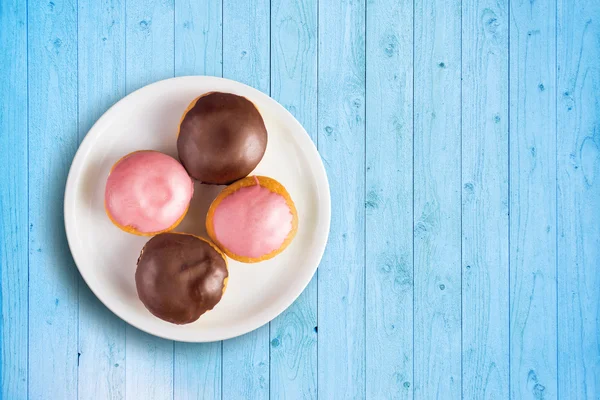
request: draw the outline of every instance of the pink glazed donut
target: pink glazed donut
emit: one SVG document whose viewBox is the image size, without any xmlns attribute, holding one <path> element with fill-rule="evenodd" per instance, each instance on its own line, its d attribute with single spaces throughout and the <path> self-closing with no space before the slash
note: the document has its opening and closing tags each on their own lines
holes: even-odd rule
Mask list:
<svg viewBox="0 0 600 400">
<path fill-rule="evenodd" d="M 298 214 L 294 203 L 284 186 L 274 179 L 263 176 L 249 176 L 234 183 L 225 188 L 212 203 L 207 214 L 206 224 L 207 232 L 212 241 L 228 256 L 234 260 L 246 263 L 254 263 L 270 259 L 282 252 L 292 241 L 298 229 Z"/>
<path fill-rule="evenodd" d="M 106 183 L 105 194 L 105 209 L 108 216 L 115 225 L 126 232 L 142 236 L 151 236 L 174 229 L 182 220 L 187 212 L 193 193 L 193 182 L 182 165 L 175 159 L 157 151 L 145 150 L 131 153 L 118 160 L 112 168 Z"/>
</svg>

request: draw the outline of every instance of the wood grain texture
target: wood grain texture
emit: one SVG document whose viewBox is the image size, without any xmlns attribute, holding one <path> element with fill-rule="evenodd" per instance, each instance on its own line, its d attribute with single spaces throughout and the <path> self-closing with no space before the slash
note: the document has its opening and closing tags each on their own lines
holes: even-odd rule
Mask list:
<svg viewBox="0 0 600 400">
<path fill-rule="evenodd" d="M 462 396 L 467 399 L 509 399 L 509 342 L 508 325 L 509 321 L 508 204 L 508 2 L 491 0 L 469 0 L 462 3 L 462 266 L 463 274 L 462 305 L 462 364 Z"/>
<path fill-rule="evenodd" d="M 43 2 L 0 0 L 0 210 L 0 399 L 12 399 L 364 399 L 412 398 L 419 399 L 597 399 L 600 395 L 600 188 L 600 2 L 591 0 L 545 2 L 520 0 L 399 0 L 206 0 L 47 0 Z M 127 325 L 103 307 L 80 278 L 69 254 L 63 227 L 63 197 L 67 173 L 78 145 L 97 118 L 128 92 L 172 75 L 223 75 L 270 93 L 299 119 L 320 149 L 330 180 L 333 210 L 330 241 L 318 274 L 297 301 L 270 325 L 236 339 L 208 344 L 175 343 L 153 337 Z"/>
<path fill-rule="evenodd" d="M 174 0 L 127 0 L 126 5 L 126 92 L 130 92 L 158 80 L 173 77 L 174 71 Z M 148 335 L 128 325 L 126 329 L 126 398 L 131 399 L 150 399 L 157 400 L 173 398 L 173 342 Z"/>
<path fill-rule="evenodd" d="M 168 400 L 173 398 L 173 342 L 155 337 L 138 330 L 131 326 L 127 326 L 126 339 L 126 385 L 125 398 L 130 399 Z"/>
<path fill-rule="evenodd" d="M 113 104 L 125 95 L 125 0 L 80 1 L 78 5 L 78 88 L 79 142 L 83 139 L 96 120 Z M 125 399 L 125 338 L 126 324 L 107 309 L 93 294 L 84 281 L 80 278 L 79 289 L 78 399 Z"/>
<path fill-rule="evenodd" d="M 412 240 L 413 206 L 413 1 L 379 1 L 367 2 L 366 65 L 366 245 L 366 398 L 381 399 L 410 399 L 413 394 L 413 247 Z"/>
<path fill-rule="evenodd" d="M 317 399 L 317 337 L 318 333 L 316 308 L 317 298 L 317 278 L 315 277 L 295 303 L 271 323 L 270 395 L 272 399 Z"/>
<path fill-rule="evenodd" d="M 315 142 L 317 138 L 317 0 L 272 0 L 271 5 L 271 96 L 286 107 L 301 123 Z M 315 276 L 296 302 L 270 323 L 270 399 L 317 399 L 317 280 Z"/>
<path fill-rule="evenodd" d="M 26 4 L 17 0 L 3 2 L 0 6 L 0 69 L 4 75 L 0 81 L 0 92 L 4 98 L 0 105 L 0 149 L 3 153 L 0 159 L 0 238 L 0 332 L 0 398 L 11 399 L 27 399 L 28 305 L 28 159 L 27 144 L 28 140 L 27 97 L 27 19 Z"/>
<path fill-rule="evenodd" d="M 79 276 L 69 252 L 64 231 L 63 206 L 63 196 L 68 170 L 78 145 L 77 90 L 77 4 L 73 0 L 54 1 L 28 9 L 28 56 L 30 61 L 28 70 L 29 120 L 28 156 L 29 160 L 29 353 L 28 399 L 47 399 L 50 392 L 54 398 L 68 400 L 77 398 L 78 288 Z"/>
<path fill-rule="evenodd" d="M 557 89 L 557 177 L 558 193 L 557 214 L 558 258 L 557 266 L 558 276 L 558 397 L 576 400 L 600 398 L 600 268 L 600 137 L 600 3 L 591 0 L 573 2 L 561 0 L 558 4 L 557 61 L 558 84 Z"/>
<path fill-rule="evenodd" d="M 414 398 L 439 399 L 455 399 L 461 397 L 461 157 L 461 102 L 461 6 L 460 1 L 415 1 L 414 116 L 414 335 Z"/>
<path fill-rule="evenodd" d="M 319 329 L 318 374 L 318 397 L 322 399 L 362 399 L 365 395 L 365 181 L 365 1 L 345 1 L 321 0 L 319 4 L 318 93 L 318 136 L 319 150 L 324 162 L 330 183 L 332 212 L 331 227 L 328 246 L 319 269 L 318 282 L 318 325 Z"/>
<path fill-rule="evenodd" d="M 222 11 L 223 5 L 221 0 L 213 0 L 202 2 L 190 0 L 176 0 L 175 5 L 175 76 L 196 75 L 222 76 L 222 25 Z"/>
<path fill-rule="evenodd" d="M 174 54 L 174 0 L 126 0 L 126 91 L 129 93 L 146 85 L 156 81 L 173 77 L 175 65 Z"/>
<path fill-rule="evenodd" d="M 268 0 L 224 1 L 223 18 L 223 76 L 249 85 L 268 94 L 270 90 L 270 5 Z M 223 399 L 265 399 L 269 398 L 270 369 L 269 324 L 241 337 L 223 342 L 223 360 L 222 393 Z"/>
<path fill-rule="evenodd" d="M 510 395 L 514 398 L 557 398 L 557 393 L 556 234 L 556 111 L 555 60 L 556 54 L 555 3 L 541 2 L 511 2 L 510 16 L 510 239 Z"/>
<path fill-rule="evenodd" d="M 206 343 L 176 343 L 174 355 L 174 386 L 173 391 L 174 395 L 174 399 L 181 400 L 214 399 L 222 399 L 222 384 L 221 380 L 222 362 L 222 342 Z"/>
<path fill-rule="evenodd" d="M 271 38 L 270 23 L 270 2 L 266 0 L 242 0 L 234 2 L 225 0 L 223 7 L 223 77 L 237 80 L 270 95 L 270 42 Z"/>
<path fill-rule="evenodd" d="M 199 2 L 187 0 L 177 0 L 175 4 L 175 40 L 174 47 L 176 76 L 195 75 L 203 75 L 222 76 L 222 2 L 218 0 L 203 2 Z M 218 342 L 201 344 L 174 342 L 174 378 L 173 398 L 190 400 L 203 399 L 222 399 L 222 343 Z"/>
</svg>

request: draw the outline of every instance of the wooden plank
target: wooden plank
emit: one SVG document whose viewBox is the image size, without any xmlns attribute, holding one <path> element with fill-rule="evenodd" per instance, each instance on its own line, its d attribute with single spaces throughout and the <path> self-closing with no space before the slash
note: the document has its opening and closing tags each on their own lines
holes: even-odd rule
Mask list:
<svg viewBox="0 0 600 400">
<path fill-rule="evenodd" d="M 317 278 L 316 275 L 295 303 L 271 323 L 270 393 L 272 399 L 317 399 L 317 338 L 318 334 L 317 317 Z"/>
<path fill-rule="evenodd" d="M 145 85 L 161 79 L 172 77 L 174 73 L 174 0 L 127 0 L 126 5 L 126 89 L 128 93 Z M 126 397 L 130 399 L 173 399 L 173 342 L 148 335 L 128 325 L 126 329 Z"/>
<path fill-rule="evenodd" d="M 286 107 L 303 125 L 316 143 L 317 135 L 317 0 L 276 0 L 271 3 L 271 73 L 272 97 Z M 271 322 L 270 335 L 271 350 L 270 365 L 270 399 L 317 399 L 317 279 L 314 278 L 292 306 Z"/>
<path fill-rule="evenodd" d="M 558 2 L 557 29 L 557 136 L 557 187 L 558 287 L 558 344 L 558 397 L 576 400 L 600 398 L 600 301 L 600 212 L 600 41 L 600 4 L 594 0 L 562 1 Z"/>
<path fill-rule="evenodd" d="M 319 149 L 328 174 L 332 198 L 332 219 L 328 246 L 319 270 L 318 281 L 318 324 L 319 328 L 318 375 L 318 397 L 324 399 L 364 398 L 366 394 L 365 379 L 365 210 L 365 1 L 344 2 L 323 0 L 319 2 L 318 95 L 318 131 Z"/>
<path fill-rule="evenodd" d="M 113 104 L 125 95 L 125 0 L 80 1 L 78 5 L 78 81 L 79 141 L 81 141 L 98 118 Z M 78 399 L 123 399 L 125 395 L 125 323 L 108 310 L 93 294 L 82 279 L 79 285 L 79 342 Z"/>
<path fill-rule="evenodd" d="M 0 8 L 0 69 L 3 73 L 3 77 L 0 81 L 0 91 L 4 100 L 0 103 L 0 148 L 4 154 L 0 158 L 0 249 L 0 398 L 11 399 L 26 399 L 27 391 L 28 311 L 28 183 L 27 168 L 28 164 L 27 73 L 27 17 L 26 4 L 17 0 L 3 2 Z"/>
<path fill-rule="evenodd" d="M 212 0 L 205 2 L 199 2 L 191 0 L 176 0 L 175 5 L 175 76 L 196 75 L 222 76 L 222 22 L 222 0 Z"/>
<path fill-rule="evenodd" d="M 266 0 L 242 0 L 234 2 L 224 2 L 223 7 L 223 76 L 230 79 L 234 79 L 251 86 L 270 95 L 270 41 L 271 37 L 269 16 L 270 12 L 270 2 Z"/>
<path fill-rule="evenodd" d="M 221 379 L 222 365 L 222 346 L 221 342 L 208 343 L 204 344 L 194 343 L 180 343 L 176 342 L 174 352 L 174 399 L 184 399 L 188 400 L 207 399 L 221 399 L 222 383 Z"/>
<path fill-rule="evenodd" d="M 218 0 L 206 2 L 199 2 L 187 0 L 177 0 L 175 4 L 175 76 L 194 75 L 203 75 L 222 76 L 222 2 Z M 222 383 L 222 342 L 201 344 L 174 342 L 174 398 L 194 400 L 199 399 L 220 399 Z"/>
<path fill-rule="evenodd" d="M 127 326 L 126 339 L 126 386 L 125 397 L 129 399 L 173 399 L 173 346 L 172 342 L 149 335 L 131 326 Z"/>
<path fill-rule="evenodd" d="M 413 213 L 413 1 L 367 2 L 366 64 L 366 249 L 366 398 L 381 399 L 402 399 L 413 398 L 413 250 L 412 237 Z"/>
<path fill-rule="evenodd" d="M 146 85 L 159 80 L 173 77 L 175 64 L 174 55 L 174 0 L 126 0 L 126 91 L 129 93 Z"/>
<path fill-rule="evenodd" d="M 29 127 L 29 277 L 29 374 L 28 399 L 47 399 L 49 394 L 58 399 L 75 399 L 77 395 L 78 289 L 79 275 L 70 255 L 64 231 L 63 206 L 64 189 L 69 168 L 78 145 L 77 74 L 77 6 L 74 0 L 54 1 L 28 7 L 28 56 L 30 61 L 28 69 Z"/>
<path fill-rule="evenodd" d="M 468 399 L 509 398 L 509 330 L 508 190 L 508 2 L 491 0 L 469 0 L 462 3 L 462 272 L 463 276 L 462 303 L 462 339 L 463 384 L 462 397 Z"/>
<path fill-rule="evenodd" d="M 252 86 L 268 94 L 270 90 L 270 4 L 268 0 L 242 0 L 224 2 L 223 15 L 223 76 Z M 248 334 L 223 342 L 223 360 L 222 393 L 223 399 L 250 399 L 257 400 L 269 398 L 269 376 L 270 366 L 269 325 L 266 325 Z"/>
<path fill-rule="evenodd" d="M 461 397 L 461 160 L 460 156 L 461 146 L 461 5 L 460 1 L 415 1 L 414 65 L 414 272 L 414 398 L 434 398 L 455 399 Z"/>
<path fill-rule="evenodd" d="M 557 361 L 556 230 L 556 55 L 555 2 L 511 2 L 510 15 L 510 126 L 509 130 L 510 156 L 510 337 L 510 394 L 512 398 L 557 398 Z"/>
</svg>

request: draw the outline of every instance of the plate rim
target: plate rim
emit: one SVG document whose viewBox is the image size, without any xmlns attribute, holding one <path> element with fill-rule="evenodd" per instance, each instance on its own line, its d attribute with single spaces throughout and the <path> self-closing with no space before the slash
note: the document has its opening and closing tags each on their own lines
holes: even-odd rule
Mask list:
<svg viewBox="0 0 600 400">
<path fill-rule="evenodd" d="M 247 334 L 269 323 L 291 306 L 304 291 L 314 276 L 322 260 L 328 242 L 331 222 L 331 200 L 330 187 L 323 161 L 316 146 L 301 123 L 284 107 L 277 101 L 268 95 L 246 84 L 230 79 L 220 77 L 200 75 L 187 75 L 155 81 L 136 90 L 121 98 L 105 111 L 91 127 L 79 145 L 71 163 L 65 186 L 63 213 L 67 243 L 75 264 L 83 280 L 98 300 L 114 314 L 128 324 L 151 335 L 174 341 L 194 343 L 204 343 L 230 339 Z M 311 253 L 311 260 L 314 265 L 310 274 L 306 273 L 307 279 L 292 287 L 293 293 L 280 302 L 273 302 L 273 306 L 263 308 L 247 323 L 227 334 L 216 337 L 195 339 L 184 335 L 173 335 L 163 334 L 153 327 L 145 327 L 128 319 L 115 307 L 111 306 L 90 283 L 90 278 L 79 265 L 84 262 L 75 245 L 75 233 L 69 227 L 76 224 L 74 213 L 68 211 L 74 209 L 77 182 L 85 162 L 86 157 L 95 141 L 100 137 L 102 131 L 100 128 L 112 119 L 120 105 L 134 97 L 138 97 L 145 92 L 160 86 L 187 80 L 201 80 L 239 87 L 273 106 L 277 115 L 285 114 L 295 125 L 291 130 L 303 149 L 305 154 L 315 171 L 315 181 L 319 196 L 317 211 L 324 216 L 318 222 L 315 235 L 316 250 Z"/>
</svg>

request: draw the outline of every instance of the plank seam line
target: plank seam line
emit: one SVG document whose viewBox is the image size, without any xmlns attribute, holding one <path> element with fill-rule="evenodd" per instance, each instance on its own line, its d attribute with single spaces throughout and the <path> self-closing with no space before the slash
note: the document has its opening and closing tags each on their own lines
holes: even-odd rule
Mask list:
<svg viewBox="0 0 600 400">
<path fill-rule="evenodd" d="M 507 167 L 508 177 L 507 193 L 508 197 L 507 201 L 508 205 L 508 286 L 507 290 L 508 294 L 508 396 L 511 397 L 511 351 L 512 347 L 511 340 L 511 258 L 511 174 L 511 37 L 511 0 L 508 0 L 508 71 L 508 88 L 507 111 L 508 118 L 507 125 L 507 143 L 508 163 Z"/>
<path fill-rule="evenodd" d="M 224 1 L 226 0 L 221 0 L 221 77 L 224 77 L 224 19 Z"/>
<path fill-rule="evenodd" d="M 416 37 L 415 32 L 415 0 L 413 0 L 412 15 L 413 13 L 412 24 L 412 166 L 413 164 L 412 173 L 412 248 L 412 379 L 412 396 L 414 400 L 415 390 L 416 392 L 415 375 L 415 310 L 415 251 L 414 228 L 414 220 L 415 212 L 414 208 L 415 192 L 415 186 L 414 182 L 415 172 L 415 67 L 415 41 Z"/>
<path fill-rule="evenodd" d="M 367 165 L 367 115 L 366 108 L 367 86 L 367 46 L 368 42 L 367 37 L 367 15 L 368 1 L 364 0 L 364 25 L 363 29 L 364 35 L 364 82 L 363 105 L 364 120 L 363 124 L 364 132 L 364 136 L 363 140 L 364 146 L 363 169 L 364 186 L 363 191 L 363 205 L 367 197 L 367 175 L 366 171 Z M 365 398 L 367 393 L 367 377 L 368 369 L 366 368 L 367 360 L 367 293 L 367 250 L 366 246 L 367 230 L 367 219 L 365 207 L 362 207 L 363 217 L 363 241 L 364 245 L 363 250 L 363 289 L 364 293 L 363 302 L 364 330 L 364 340 L 363 344 L 364 348 L 364 392 Z"/>
<path fill-rule="evenodd" d="M 559 384 L 559 367 L 559 348 L 559 305 L 558 307 L 559 299 L 558 282 L 559 278 L 558 273 L 558 260 L 559 256 L 558 249 L 558 108 L 557 104 L 558 94 L 558 26 L 558 0 L 556 0 L 555 3 L 555 111 L 555 193 L 555 264 L 556 316 L 556 391 L 557 399 L 560 399 Z"/>
<path fill-rule="evenodd" d="M 177 55 L 176 48 L 176 0 L 173 0 L 173 77 L 177 76 L 176 75 L 176 53 Z"/>
<path fill-rule="evenodd" d="M 30 311 L 30 303 L 29 299 L 30 293 L 30 253 L 29 251 L 30 235 L 31 230 L 30 225 L 29 201 L 30 197 L 29 182 L 30 159 L 29 155 L 30 151 L 29 144 L 30 137 L 29 110 L 30 105 L 29 86 L 29 1 L 26 4 L 26 75 L 27 86 L 26 88 L 27 96 L 26 110 L 27 120 L 27 172 L 27 228 L 27 280 L 27 386 L 26 390 L 27 394 L 27 398 L 30 398 L 29 394 L 30 372 L 29 366 L 30 362 L 30 345 L 29 341 L 30 323 L 29 319 Z"/>
<path fill-rule="evenodd" d="M 463 360 L 464 356 L 463 351 L 463 272 L 463 192 L 462 188 L 463 172 L 463 89 L 463 2 L 461 1 L 460 28 L 460 103 L 461 105 L 460 118 L 460 184 L 459 188 L 460 194 L 460 277 L 460 311 L 461 327 L 460 331 L 461 343 L 461 353 L 460 362 L 461 370 L 460 375 L 461 399 L 464 398 L 463 380 Z"/>
</svg>

